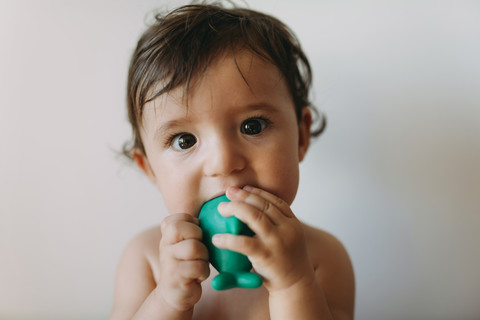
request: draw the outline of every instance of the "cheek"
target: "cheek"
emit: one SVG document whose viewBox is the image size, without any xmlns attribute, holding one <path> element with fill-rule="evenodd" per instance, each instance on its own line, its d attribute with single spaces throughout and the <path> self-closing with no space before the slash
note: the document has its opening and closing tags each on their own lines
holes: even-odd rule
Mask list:
<svg viewBox="0 0 480 320">
<path fill-rule="evenodd" d="M 186 213 L 191 215 L 196 216 L 198 212 L 198 203 L 196 194 L 191 187 L 191 185 L 182 181 L 179 179 L 174 179 L 174 181 L 168 184 L 163 184 L 160 186 L 158 188 L 162 196 L 165 206 L 170 214 Z"/>
<path fill-rule="evenodd" d="M 288 203 L 291 204 L 295 198 L 299 182 L 299 168 L 298 153 L 296 149 L 291 148 L 291 150 L 284 148 L 271 153 L 277 156 L 272 157 L 265 162 L 262 171 L 266 173 L 264 183 L 266 188 L 273 193 L 281 198 Z"/>
<path fill-rule="evenodd" d="M 198 205 L 199 181 L 197 172 L 193 166 L 184 166 L 177 161 L 170 161 L 162 166 L 159 164 L 156 168 L 156 174 L 157 178 L 156 185 L 162 196 L 165 205 L 169 213 L 170 214 L 185 213 L 193 215 L 197 215 Z"/>
<path fill-rule="evenodd" d="M 298 175 L 297 171 L 293 171 L 285 172 L 284 170 L 283 174 L 276 175 L 277 181 L 273 187 L 271 188 L 275 188 L 274 194 L 275 194 L 286 202 L 290 205 L 292 204 L 295 198 L 297 192 L 298 186 Z"/>
</svg>

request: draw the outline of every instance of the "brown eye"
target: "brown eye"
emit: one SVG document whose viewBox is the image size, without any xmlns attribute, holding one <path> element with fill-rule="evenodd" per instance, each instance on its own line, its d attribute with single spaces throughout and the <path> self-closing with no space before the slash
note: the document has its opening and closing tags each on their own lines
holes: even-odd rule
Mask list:
<svg viewBox="0 0 480 320">
<path fill-rule="evenodd" d="M 264 131 L 267 126 L 267 121 L 263 119 L 259 118 L 254 118 L 246 120 L 242 123 L 241 128 L 241 132 L 248 135 L 255 135 L 259 134 Z"/>
<path fill-rule="evenodd" d="M 188 149 L 192 147 L 196 144 L 197 141 L 194 135 L 186 133 L 185 134 L 181 134 L 176 137 L 172 140 L 172 147 L 176 150 L 183 150 Z"/>
</svg>

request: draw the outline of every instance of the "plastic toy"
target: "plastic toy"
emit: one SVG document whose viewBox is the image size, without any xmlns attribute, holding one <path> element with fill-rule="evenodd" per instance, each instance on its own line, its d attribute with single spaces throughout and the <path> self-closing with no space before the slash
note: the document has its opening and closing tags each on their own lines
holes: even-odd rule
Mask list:
<svg viewBox="0 0 480 320">
<path fill-rule="evenodd" d="M 203 241 L 207 247 L 209 252 L 209 261 L 219 273 L 217 276 L 212 279 L 211 285 L 214 290 L 224 290 L 237 287 L 242 288 L 256 288 L 262 285 L 262 279 L 258 274 L 250 272 L 252 266 L 250 261 L 245 255 L 225 249 L 218 248 L 212 244 L 212 236 L 219 233 L 229 233 L 237 235 L 244 235 L 253 236 L 254 234 L 248 227 L 248 226 L 235 217 L 224 217 L 219 214 L 217 208 L 219 203 L 231 201 L 224 195 L 206 202 L 202 207 L 199 215 L 200 225 L 203 232 Z"/>
</svg>

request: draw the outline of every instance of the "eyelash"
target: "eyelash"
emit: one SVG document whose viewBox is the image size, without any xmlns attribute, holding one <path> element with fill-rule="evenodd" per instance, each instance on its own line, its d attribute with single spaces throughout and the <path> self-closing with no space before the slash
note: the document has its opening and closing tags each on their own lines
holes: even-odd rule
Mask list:
<svg viewBox="0 0 480 320">
<path fill-rule="evenodd" d="M 263 133 L 263 131 L 264 131 L 272 125 L 272 121 L 266 117 L 261 114 L 258 114 L 258 115 L 250 117 L 246 119 L 242 122 L 242 126 L 247 122 L 253 120 L 260 120 L 264 122 L 265 124 L 265 128 L 259 134 Z"/>
<path fill-rule="evenodd" d="M 246 119 L 241 123 L 243 123 L 250 120 L 260 120 L 265 121 L 266 125 L 268 126 L 272 124 L 272 121 L 268 118 L 261 114 L 258 114 L 258 115 L 250 117 Z"/>
<path fill-rule="evenodd" d="M 165 138 L 164 143 L 163 143 L 165 147 L 169 147 L 172 146 L 174 139 L 184 134 L 189 134 L 186 132 L 181 132 L 177 133 L 174 133 L 170 135 L 169 135 Z"/>
<path fill-rule="evenodd" d="M 253 120 L 260 120 L 264 121 L 266 125 L 265 129 L 266 129 L 272 125 L 272 121 L 263 115 L 262 114 L 258 114 L 258 115 L 253 116 L 246 119 L 242 121 L 242 124 L 248 121 Z M 191 134 L 187 132 L 180 132 L 178 133 L 174 133 L 166 137 L 164 141 L 164 146 L 167 147 L 171 147 L 173 143 L 174 139 L 181 135 L 186 134 Z"/>
</svg>

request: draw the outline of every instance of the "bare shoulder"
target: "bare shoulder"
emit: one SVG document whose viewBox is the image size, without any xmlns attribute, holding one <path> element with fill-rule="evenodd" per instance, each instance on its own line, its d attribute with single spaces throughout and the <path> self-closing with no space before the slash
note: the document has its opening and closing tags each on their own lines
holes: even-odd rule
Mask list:
<svg viewBox="0 0 480 320">
<path fill-rule="evenodd" d="M 137 235 L 127 244 L 119 261 L 116 277 L 114 304 L 111 319 L 130 319 L 133 315 L 156 286 L 155 276 L 156 264 L 158 260 L 158 249 L 161 236 L 160 225 L 146 230 Z"/>
<path fill-rule="evenodd" d="M 161 229 L 160 225 L 158 225 L 145 230 L 134 237 L 127 246 L 126 251 L 130 249 L 134 251 L 143 253 L 148 260 L 152 258 L 156 258 L 158 255 L 159 244 L 161 239 Z"/>
<path fill-rule="evenodd" d="M 147 265 L 153 271 L 158 260 L 159 250 L 159 245 L 161 238 L 161 229 L 159 225 L 145 230 L 137 235 L 129 242 L 124 250 L 120 263 L 120 267 L 123 265 L 132 266 Z"/>
<path fill-rule="evenodd" d="M 311 254 L 313 254 L 312 259 L 316 260 L 317 262 L 321 262 L 326 259 L 330 260 L 333 259 L 338 259 L 344 262 L 350 261 L 346 250 L 342 243 L 333 235 L 325 231 L 308 225 L 303 223 L 303 226 L 308 248 Z"/>
<path fill-rule="evenodd" d="M 325 231 L 303 224 L 307 246 L 315 271 L 315 273 L 323 288 L 325 295 L 330 307 L 334 314 L 334 318 L 338 318 L 353 319 L 355 292 L 355 283 L 353 267 L 348 253 L 342 243 L 333 235 Z"/>
</svg>

